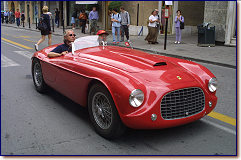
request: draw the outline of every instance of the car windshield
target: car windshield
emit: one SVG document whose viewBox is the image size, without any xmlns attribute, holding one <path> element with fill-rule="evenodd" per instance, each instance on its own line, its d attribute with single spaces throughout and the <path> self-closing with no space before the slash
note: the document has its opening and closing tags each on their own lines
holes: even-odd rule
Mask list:
<svg viewBox="0 0 241 160">
<path fill-rule="evenodd" d="M 99 46 L 98 37 L 98 35 L 92 35 L 94 36 L 89 36 L 81 37 L 75 40 L 74 42 L 73 49 L 74 51 L 85 48 L 94 47 Z"/>
</svg>

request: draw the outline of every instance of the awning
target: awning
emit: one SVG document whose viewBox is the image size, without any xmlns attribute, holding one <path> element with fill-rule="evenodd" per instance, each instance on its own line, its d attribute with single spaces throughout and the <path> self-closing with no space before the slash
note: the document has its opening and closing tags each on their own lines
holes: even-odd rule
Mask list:
<svg viewBox="0 0 241 160">
<path fill-rule="evenodd" d="M 76 1 L 76 4 L 97 4 L 99 2 L 97 1 Z"/>
</svg>

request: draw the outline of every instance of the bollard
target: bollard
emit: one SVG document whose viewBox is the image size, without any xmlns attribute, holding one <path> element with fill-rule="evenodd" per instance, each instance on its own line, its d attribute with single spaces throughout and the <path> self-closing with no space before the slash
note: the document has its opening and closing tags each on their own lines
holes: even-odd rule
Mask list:
<svg viewBox="0 0 241 160">
<path fill-rule="evenodd" d="M 38 29 L 38 22 L 36 17 L 36 29 Z"/>
<path fill-rule="evenodd" d="M 53 33 L 54 31 L 54 19 L 52 19 L 52 23 Z"/>
<path fill-rule="evenodd" d="M 30 17 L 28 18 L 29 24 L 29 28 L 31 28 L 30 23 Z"/>
<path fill-rule="evenodd" d="M 64 24 L 64 19 L 62 20 L 63 28 L 63 35 L 65 31 Z"/>
</svg>

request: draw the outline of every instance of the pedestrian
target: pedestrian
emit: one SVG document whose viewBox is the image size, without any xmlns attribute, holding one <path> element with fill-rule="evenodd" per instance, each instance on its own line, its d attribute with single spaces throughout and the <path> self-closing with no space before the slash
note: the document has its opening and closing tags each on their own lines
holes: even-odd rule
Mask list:
<svg viewBox="0 0 241 160">
<path fill-rule="evenodd" d="M 176 41 L 173 43 L 178 44 L 176 43 L 180 44 L 181 42 L 181 31 L 180 24 L 181 22 L 184 23 L 184 18 L 181 14 L 181 11 L 179 10 L 177 10 L 177 16 L 175 18 L 175 23 L 176 37 Z"/>
<path fill-rule="evenodd" d="M 71 20 L 72 28 L 73 29 L 75 29 L 75 24 L 76 22 L 75 21 L 77 17 L 77 11 L 75 10 L 72 14 Z"/>
<path fill-rule="evenodd" d="M 87 19 L 87 14 L 86 14 L 84 9 L 82 9 L 80 15 L 79 16 L 80 26 L 82 27 L 81 32 L 85 34 L 85 31 Z"/>
<path fill-rule="evenodd" d="M 6 24 L 8 24 L 9 13 L 7 9 L 4 13 L 5 21 Z"/>
<path fill-rule="evenodd" d="M 121 17 L 119 13 L 117 13 L 117 9 L 113 8 L 115 9 L 112 9 L 111 21 L 112 23 L 112 32 L 113 40 L 113 44 L 119 44 L 120 40 L 119 41 L 120 35 L 120 29 L 121 23 L 120 25 L 121 19 Z M 117 41 L 115 38 L 115 34 L 117 31 Z"/>
<path fill-rule="evenodd" d="M 13 10 L 12 9 L 11 16 L 11 22 L 12 24 L 15 23 L 15 14 Z"/>
<path fill-rule="evenodd" d="M 23 26 L 24 28 L 25 15 L 23 11 L 22 10 L 21 17 L 21 23 Z"/>
<path fill-rule="evenodd" d="M 16 23 L 19 28 L 20 24 L 20 13 L 18 8 L 16 12 L 15 11 Z"/>
<path fill-rule="evenodd" d="M 99 18 L 98 12 L 96 8 L 97 7 L 93 7 L 92 11 L 89 13 L 89 17 L 90 27 L 90 36 L 92 31 L 94 32 L 94 35 L 96 35 L 97 27 L 97 22 Z"/>
<path fill-rule="evenodd" d="M 41 38 L 37 43 L 36 45 L 35 43 L 35 50 L 38 51 L 38 47 L 40 43 L 41 44 L 45 39 L 45 36 L 48 35 L 48 44 L 50 47 L 52 39 L 51 33 L 50 20 L 50 16 L 46 13 L 48 13 L 48 8 L 49 7 L 45 6 L 42 8 L 43 14 L 41 16 L 43 19 L 43 23 L 45 23 L 47 27 L 47 29 L 45 30 L 41 30 Z"/>
<path fill-rule="evenodd" d="M 129 13 L 126 11 L 125 11 L 124 7 L 120 7 L 120 12 L 121 10 L 120 14 L 121 18 L 121 41 L 124 41 L 124 35 L 126 35 L 126 38 L 128 42 L 129 40 L 129 32 L 130 18 Z"/>
<path fill-rule="evenodd" d="M 157 40 L 158 32 L 157 23 L 158 23 L 161 21 L 158 19 L 157 12 L 155 9 L 154 11 L 152 11 L 150 18 L 149 16 L 148 30 L 148 34 L 145 39 L 147 41 L 148 41 L 149 44 L 154 44 L 158 43 Z"/>
<path fill-rule="evenodd" d="M 1 12 L 1 22 L 4 23 L 4 12 Z"/>
<path fill-rule="evenodd" d="M 60 12 L 57 7 L 55 10 L 55 23 L 57 27 L 58 29 L 59 27 L 59 16 Z"/>
<path fill-rule="evenodd" d="M 9 11 L 9 17 L 8 15 L 9 21 L 9 23 L 12 24 L 12 10 Z"/>
</svg>

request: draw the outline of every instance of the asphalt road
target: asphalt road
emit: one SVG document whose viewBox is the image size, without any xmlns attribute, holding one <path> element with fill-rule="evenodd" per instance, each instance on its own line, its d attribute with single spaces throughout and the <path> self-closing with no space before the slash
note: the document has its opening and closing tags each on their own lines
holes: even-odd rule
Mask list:
<svg viewBox="0 0 241 160">
<path fill-rule="evenodd" d="M 160 130 L 135 130 L 129 129 L 121 138 L 111 141 L 106 140 L 95 133 L 90 123 L 87 110 L 52 89 L 46 94 L 39 94 L 34 87 L 31 75 L 31 62 L 30 57 L 34 52 L 33 45 L 40 37 L 40 33 L 36 32 L 2 26 L 1 31 L 1 124 L 1 155 L 236 155 L 236 126 L 222 121 L 222 120 L 207 116 L 202 119 L 190 124 L 178 127 Z M 217 93 L 218 98 L 218 103 L 214 111 L 230 118 L 236 119 L 236 69 L 232 69 L 204 63 L 202 64 L 213 72 L 219 80 L 219 87 Z M 63 41 L 62 36 L 54 36 L 52 45 Z M 40 45 L 40 49 L 48 45 L 46 41 Z"/>
</svg>

